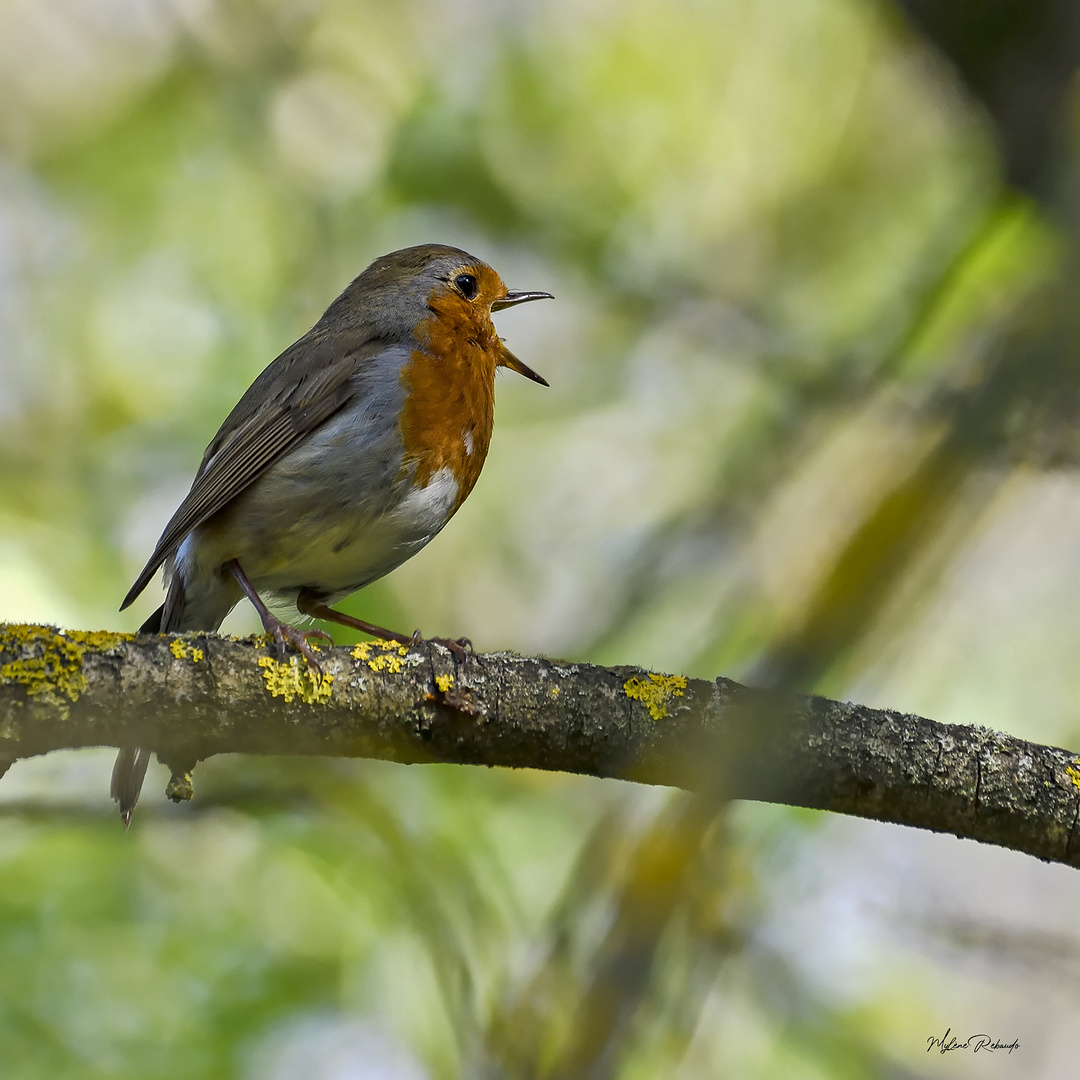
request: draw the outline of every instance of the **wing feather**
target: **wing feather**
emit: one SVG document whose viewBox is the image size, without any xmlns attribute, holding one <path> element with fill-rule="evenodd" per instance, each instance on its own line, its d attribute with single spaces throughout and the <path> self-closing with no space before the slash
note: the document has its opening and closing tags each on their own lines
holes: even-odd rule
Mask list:
<svg viewBox="0 0 1080 1080">
<path fill-rule="evenodd" d="M 136 599 L 162 564 L 176 551 L 186 535 L 236 498 L 275 461 L 343 407 L 353 394 L 352 377 L 361 366 L 389 344 L 357 333 L 329 335 L 316 329 L 290 347 L 263 370 L 228 416 L 207 449 L 191 489 L 167 525 L 153 553 L 120 606 L 122 611 Z"/>
</svg>

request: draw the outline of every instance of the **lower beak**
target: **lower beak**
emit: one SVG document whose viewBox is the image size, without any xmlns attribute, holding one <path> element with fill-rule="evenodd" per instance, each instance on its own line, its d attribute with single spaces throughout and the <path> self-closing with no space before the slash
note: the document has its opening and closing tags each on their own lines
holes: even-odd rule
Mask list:
<svg viewBox="0 0 1080 1080">
<path fill-rule="evenodd" d="M 544 386 L 549 386 L 548 382 L 535 371 L 521 361 L 502 345 L 502 355 L 498 366 L 506 367 Z M 529 298 L 538 298 L 547 294 L 540 294 Z"/>
<path fill-rule="evenodd" d="M 545 292 L 535 291 L 509 291 L 504 297 L 493 302 L 491 306 L 491 311 L 499 311 L 525 302 L 542 299 L 554 299 L 553 295 Z"/>
</svg>

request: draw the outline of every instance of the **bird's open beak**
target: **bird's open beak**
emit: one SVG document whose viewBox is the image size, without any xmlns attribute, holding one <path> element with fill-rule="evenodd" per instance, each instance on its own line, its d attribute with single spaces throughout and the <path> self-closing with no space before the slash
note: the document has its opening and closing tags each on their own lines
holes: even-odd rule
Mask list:
<svg viewBox="0 0 1080 1080">
<path fill-rule="evenodd" d="M 499 311 L 529 301 L 543 299 L 554 299 L 553 295 L 546 292 L 536 291 L 509 291 L 504 297 L 493 302 L 491 306 L 492 311 Z M 546 380 L 532 369 L 517 358 L 500 342 L 502 346 L 502 355 L 499 365 L 506 367 L 544 386 L 549 386 Z"/>
<path fill-rule="evenodd" d="M 493 302 L 491 306 L 491 311 L 498 311 L 526 302 L 541 299 L 554 299 L 553 295 L 545 292 L 535 291 L 509 291 L 504 297 Z"/>
</svg>

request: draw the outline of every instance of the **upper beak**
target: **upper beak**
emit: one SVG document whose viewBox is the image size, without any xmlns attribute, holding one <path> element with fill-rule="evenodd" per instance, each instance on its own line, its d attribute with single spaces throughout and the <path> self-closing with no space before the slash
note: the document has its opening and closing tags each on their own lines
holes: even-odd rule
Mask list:
<svg viewBox="0 0 1080 1080">
<path fill-rule="evenodd" d="M 504 297 L 493 302 L 491 306 L 491 311 L 499 311 L 529 301 L 541 299 L 555 299 L 551 293 L 538 291 L 509 291 Z"/>
</svg>

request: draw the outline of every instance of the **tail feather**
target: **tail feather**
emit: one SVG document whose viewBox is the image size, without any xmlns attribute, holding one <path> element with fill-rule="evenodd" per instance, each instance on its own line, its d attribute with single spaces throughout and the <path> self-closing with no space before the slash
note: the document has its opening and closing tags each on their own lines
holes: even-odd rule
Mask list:
<svg viewBox="0 0 1080 1080">
<path fill-rule="evenodd" d="M 162 625 L 165 606 L 163 603 L 140 627 L 140 633 L 162 633 Z"/>
<path fill-rule="evenodd" d="M 150 758 L 150 750 L 126 748 L 120 750 L 113 768 L 110 795 L 119 804 L 120 814 L 126 830 L 129 826 L 132 814 L 140 794 Z"/>
<path fill-rule="evenodd" d="M 130 826 L 131 817 L 140 795 L 150 758 L 151 751 L 139 748 L 120 749 L 113 768 L 110 793 L 113 800 L 117 802 L 125 829 Z M 182 619 L 185 604 L 183 586 L 178 574 L 173 574 L 165 603 L 154 612 L 139 628 L 141 633 L 161 633 L 180 628 L 176 625 Z"/>
</svg>

